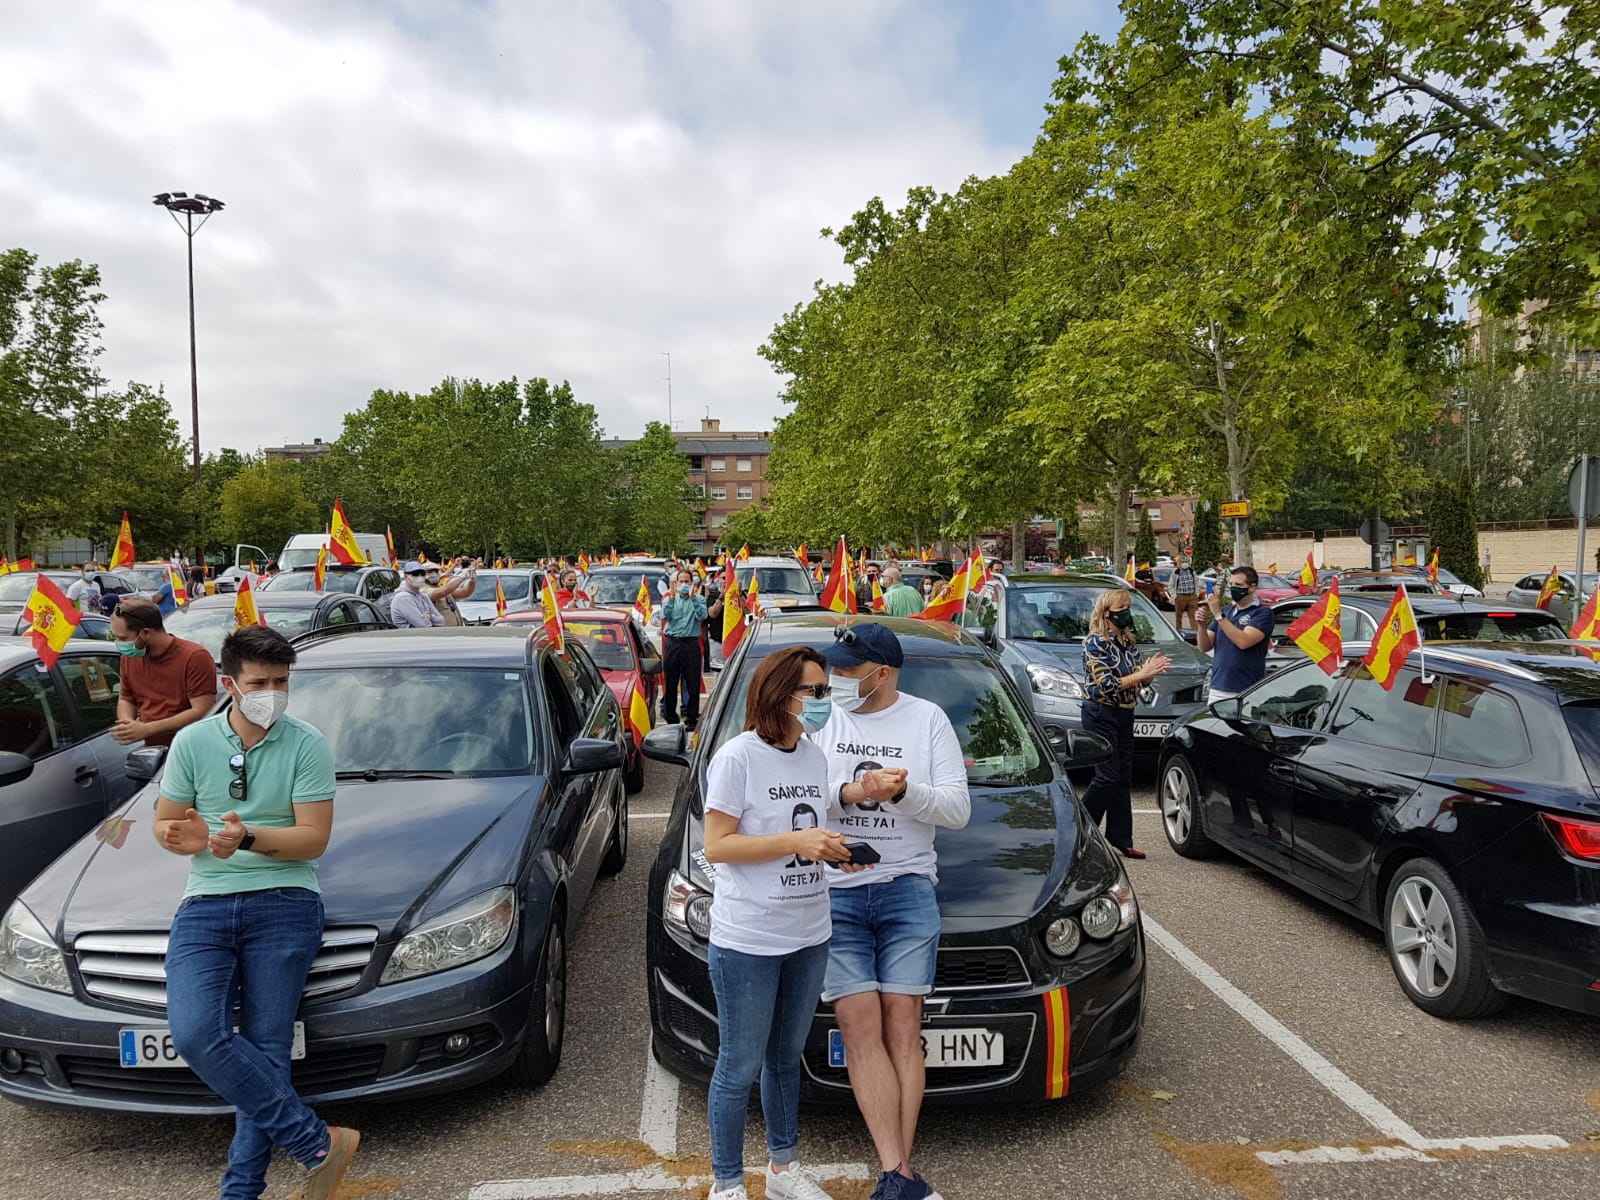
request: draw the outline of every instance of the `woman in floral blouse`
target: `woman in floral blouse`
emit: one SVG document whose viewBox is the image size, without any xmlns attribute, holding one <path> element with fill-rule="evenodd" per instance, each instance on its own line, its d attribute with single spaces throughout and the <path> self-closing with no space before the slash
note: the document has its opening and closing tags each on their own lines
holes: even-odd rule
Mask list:
<svg viewBox="0 0 1600 1200">
<path fill-rule="evenodd" d="M 1134 848 L 1131 793 L 1134 757 L 1133 716 L 1139 687 L 1167 670 L 1171 663 L 1169 656 L 1157 652 L 1146 663 L 1138 650 L 1130 589 L 1117 587 L 1099 594 L 1091 614 L 1090 633 L 1084 642 L 1085 698 L 1082 707 L 1084 729 L 1103 735 L 1113 745 L 1113 757 L 1097 767 L 1092 782 L 1082 798 L 1085 807 L 1097 826 L 1104 818 L 1107 840 L 1127 858 L 1144 859 L 1146 853 Z"/>
</svg>

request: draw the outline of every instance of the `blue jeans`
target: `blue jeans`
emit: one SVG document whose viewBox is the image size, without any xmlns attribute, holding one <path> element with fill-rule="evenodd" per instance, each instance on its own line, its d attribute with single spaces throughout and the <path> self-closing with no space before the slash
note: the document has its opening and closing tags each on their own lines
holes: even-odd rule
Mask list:
<svg viewBox="0 0 1600 1200">
<path fill-rule="evenodd" d="M 751 1087 L 759 1074 L 770 1159 L 775 1165 L 796 1161 L 802 1054 L 817 1008 L 828 957 L 826 942 L 784 955 L 762 956 L 709 946 L 709 968 L 717 1003 L 720 1032 L 718 1057 L 708 1096 L 713 1173 L 719 1188 L 743 1183 L 743 1146 Z"/>
<path fill-rule="evenodd" d="M 320 946 L 323 929 L 323 906 L 320 894 L 303 888 L 278 888 L 227 895 L 188 897 L 173 919 L 166 961 L 168 1014 L 175 1047 L 207 1086 L 236 1108 L 236 1130 L 221 1188 L 221 1200 L 258 1200 L 265 1188 L 266 1176 L 274 1144 L 305 1166 L 316 1166 L 328 1145 L 328 1127 L 302 1102 L 289 1083 L 294 1021 L 311 964 Z M 234 1005 L 240 1007 L 236 1033 Z"/>
</svg>

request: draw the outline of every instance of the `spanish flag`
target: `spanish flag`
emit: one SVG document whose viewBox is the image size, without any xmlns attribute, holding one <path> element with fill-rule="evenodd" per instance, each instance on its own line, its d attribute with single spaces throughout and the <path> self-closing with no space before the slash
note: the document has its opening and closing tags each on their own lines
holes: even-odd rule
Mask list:
<svg viewBox="0 0 1600 1200">
<path fill-rule="evenodd" d="M 744 609 L 746 614 L 753 617 L 761 617 L 764 613 L 759 599 L 758 588 L 758 580 L 752 571 L 749 587 L 744 599 Z"/>
<path fill-rule="evenodd" d="M 1378 634 L 1363 660 L 1365 666 L 1385 690 L 1391 690 L 1409 652 L 1421 648 L 1420 634 L 1403 584 L 1398 587 L 1393 601 L 1380 622 Z"/>
<path fill-rule="evenodd" d="M 503 618 L 507 611 L 507 600 L 504 591 L 501 577 L 497 575 L 495 579 L 495 601 L 497 617 Z"/>
<path fill-rule="evenodd" d="M 751 556 L 751 552 L 747 542 L 741 546 L 737 555 L 738 561 L 748 561 Z"/>
<path fill-rule="evenodd" d="M 125 510 L 108 568 L 113 570 L 122 567 L 131 567 L 136 563 L 136 557 L 128 513 Z"/>
<path fill-rule="evenodd" d="M 641 578 L 639 589 L 634 602 L 632 611 L 641 626 L 647 626 L 651 618 L 653 611 L 649 584 L 647 578 Z"/>
<path fill-rule="evenodd" d="M 800 564 L 804 567 L 808 566 L 808 546 L 803 540 L 796 549 L 796 556 Z"/>
<path fill-rule="evenodd" d="M 1329 590 L 1288 627 L 1287 634 L 1308 656 L 1330 676 L 1336 675 L 1343 662 L 1343 650 L 1340 629 L 1340 603 L 1337 579 L 1335 577 Z"/>
<path fill-rule="evenodd" d="M 872 612 L 885 612 L 886 608 L 884 596 L 878 576 L 874 575 L 871 580 L 872 589 L 871 608 Z"/>
<path fill-rule="evenodd" d="M 37 576 L 35 588 L 28 598 L 23 615 L 29 621 L 28 634 L 41 662 L 46 668 L 53 667 L 81 621 L 82 614 L 53 581 L 42 573 Z"/>
<path fill-rule="evenodd" d="M 828 580 L 820 598 L 822 606 L 841 613 L 854 613 L 858 612 L 856 587 L 850 555 L 844 537 L 840 536 Z"/>
<path fill-rule="evenodd" d="M 982 584 L 982 556 L 975 553 L 958 569 L 947 588 L 932 599 L 922 612 L 912 619 L 952 621 L 959 620 L 965 608 L 969 594 Z"/>
<path fill-rule="evenodd" d="M 1278 563 L 1275 561 L 1268 565 L 1267 570 L 1267 574 L 1276 576 L 1278 573 Z M 1141 564 L 1145 566 L 1149 564 Z"/>
<path fill-rule="evenodd" d="M 393 568 L 398 568 L 400 564 L 396 554 L 393 536 L 392 535 L 392 527 L 386 526 L 385 538 L 388 557 L 388 565 Z"/>
<path fill-rule="evenodd" d="M 923 547 L 920 552 L 920 561 L 925 562 L 931 562 L 934 556 L 932 548 Z"/>
<path fill-rule="evenodd" d="M 1439 580 L 1439 551 L 1435 548 L 1432 553 L 1427 569 L 1427 577 L 1431 583 L 1437 584 Z"/>
<path fill-rule="evenodd" d="M 626 721 L 635 742 L 636 748 L 642 746 L 643 737 L 651 730 L 650 712 L 642 689 L 636 681 L 632 690 L 626 717 Z"/>
<path fill-rule="evenodd" d="M 328 553 L 328 547 L 324 546 L 319 548 L 314 570 L 314 579 L 313 591 L 321 593 L 325 588 Z"/>
<path fill-rule="evenodd" d="M 1308 551 L 1306 561 L 1298 577 L 1298 589 L 1301 594 L 1311 595 L 1315 593 L 1317 588 L 1317 572 L 1314 564 L 1313 551 Z"/>
<path fill-rule="evenodd" d="M 174 601 L 181 606 L 187 605 L 190 599 L 182 573 L 176 564 L 169 560 L 166 565 L 170 584 L 172 588 Z"/>
<path fill-rule="evenodd" d="M 735 576 L 724 591 L 722 651 L 725 661 L 731 659 L 744 634 L 745 628 L 744 597 Z"/>
<path fill-rule="evenodd" d="M 1600 661 L 1600 589 L 1595 590 L 1569 632 L 1572 640 L 1592 643 L 1590 645 L 1579 650 L 1593 660 Z"/>
<path fill-rule="evenodd" d="M 265 625 L 264 621 L 255 605 L 250 578 L 247 576 L 240 579 L 235 599 L 235 616 L 236 626 L 257 625 Z"/>
<path fill-rule="evenodd" d="M 329 532 L 329 543 L 333 556 L 338 563 L 349 565 L 362 565 L 368 563 L 365 554 L 356 539 L 343 509 L 341 499 L 335 498 L 332 519 Z"/>
<path fill-rule="evenodd" d="M 1543 610 L 1547 610 L 1551 602 L 1559 593 L 1561 589 L 1561 581 L 1558 567 L 1554 564 L 1549 574 L 1546 578 L 1535 601 L 1535 607 Z"/>
<path fill-rule="evenodd" d="M 577 570 L 586 576 L 590 571 L 592 566 L 591 560 L 587 556 L 586 552 L 580 551 L 577 558 Z"/>
<path fill-rule="evenodd" d="M 548 639 L 559 653 L 565 653 L 565 629 L 551 581 L 550 576 L 546 575 L 541 592 L 541 603 L 543 615 L 543 626 Z"/>
<path fill-rule="evenodd" d="M 1128 557 L 1124 575 L 1124 579 L 1131 584 L 1135 582 L 1136 574 L 1134 556 L 1131 552 Z"/>
</svg>

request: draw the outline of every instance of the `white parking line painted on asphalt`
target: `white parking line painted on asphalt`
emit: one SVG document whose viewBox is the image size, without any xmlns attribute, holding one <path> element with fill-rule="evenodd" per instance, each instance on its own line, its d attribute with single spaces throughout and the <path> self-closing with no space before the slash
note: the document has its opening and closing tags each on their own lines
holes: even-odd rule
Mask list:
<svg viewBox="0 0 1600 1200">
<path fill-rule="evenodd" d="M 662 1157 L 676 1153 L 679 1085 L 678 1079 L 664 1068 L 647 1046 L 646 1053 L 647 1066 L 638 1139 Z"/>
<path fill-rule="evenodd" d="M 1131 810 L 1134 815 L 1160 815 L 1160 809 L 1140 808 L 1135 808 Z"/>
<path fill-rule="evenodd" d="M 656 812 L 638 812 L 629 810 L 629 820 L 642 819 L 666 819 L 672 814 L 668 811 Z"/>
<path fill-rule="evenodd" d="M 542 1179 L 491 1181 L 476 1185 L 469 1194 L 469 1200 L 565 1200 L 570 1197 L 605 1196 L 634 1192 L 677 1192 L 709 1188 L 715 1180 L 710 1176 L 672 1176 L 658 1163 L 634 1171 L 609 1175 L 554 1177 Z M 806 1165 L 806 1170 L 821 1180 L 867 1180 L 873 1177 L 865 1163 Z"/>
<path fill-rule="evenodd" d="M 1520 1135 L 1494 1138 L 1421 1139 L 1413 1146 L 1321 1146 L 1303 1150 L 1261 1151 L 1255 1156 L 1267 1166 L 1287 1166 L 1365 1163 L 1403 1160 L 1430 1163 L 1442 1161 L 1427 1152 L 1470 1150 L 1484 1152 L 1512 1150 L 1560 1150 L 1569 1148 L 1569 1143 L 1557 1135 Z"/>
</svg>

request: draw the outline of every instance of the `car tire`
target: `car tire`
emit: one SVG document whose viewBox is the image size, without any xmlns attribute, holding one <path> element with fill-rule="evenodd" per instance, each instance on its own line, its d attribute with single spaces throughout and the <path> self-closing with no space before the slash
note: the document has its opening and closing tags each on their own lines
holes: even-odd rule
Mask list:
<svg viewBox="0 0 1600 1200">
<path fill-rule="evenodd" d="M 1386 891 L 1382 916 L 1386 948 L 1396 977 L 1407 997 L 1426 1013 L 1444 1019 L 1471 1019 L 1489 1015 L 1503 1007 L 1507 996 L 1496 988 L 1488 973 L 1484 938 L 1465 900 L 1446 870 L 1435 859 L 1417 858 L 1407 861 L 1395 872 Z"/>
<path fill-rule="evenodd" d="M 629 789 L 620 789 L 615 801 L 615 812 L 611 838 L 601 864 L 601 874 L 614 875 L 622 871 L 627 863 L 629 827 L 629 809 L 626 797 Z"/>
<path fill-rule="evenodd" d="M 540 1086 L 551 1078 L 559 1067 L 563 1047 L 567 999 L 567 963 L 563 912 L 558 908 L 553 911 L 540 956 L 537 981 L 533 987 L 521 1050 L 506 1073 L 513 1083 L 528 1087 Z"/>
<path fill-rule="evenodd" d="M 1169 846 L 1182 857 L 1197 859 L 1214 857 L 1220 850 L 1204 830 L 1201 817 L 1200 790 L 1195 772 L 1185 756 L 1181 753 L 1170 756 L 1161 768 L 1158 795 L 1163 827 Z"/>
<path fill-rule="evenodd" d="M 645 767 L 642 752 L 636 747 L 631 750 L 629 761 L 624 769 L 623 781 L 627 794 L 636 794 L 643 790 L 645 779 Z"/>
</svg>

